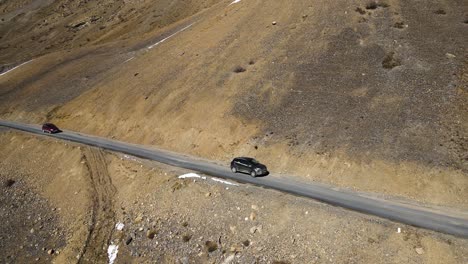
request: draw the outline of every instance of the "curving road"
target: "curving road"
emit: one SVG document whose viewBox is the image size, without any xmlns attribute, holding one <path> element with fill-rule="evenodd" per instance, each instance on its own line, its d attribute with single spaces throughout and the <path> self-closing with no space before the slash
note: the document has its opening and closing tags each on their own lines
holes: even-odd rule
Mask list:
<svg viewBox="0 0 468 264">
<path fill-rule="evenodd" d="M 330 188 L 310 183 L 295 182 L 285 178 L 267 177 L 252 178 L 247 175 L 232 173 L 228 167 L 216 164 L 212 162 L 167 151 L 153 149 L 140 145 L 131 144 L 69 131 L 49 136 L 61 139 L 93 146 L 142 158 L 156 161 L 170 165 L 201 172 L 218 177 L 251 184 L 317 200 L 333 205 L 411 225 L 461 237 L 468 238 L 468 217 L 464 216 L 449 215 L 414 206 L 368 197 L 364 197 L 352 192 L 334 190 Z M 43 134 L 39 126 L 8 121 L 0 121 L 0 126 L 37 134 Z"/>
</svg>

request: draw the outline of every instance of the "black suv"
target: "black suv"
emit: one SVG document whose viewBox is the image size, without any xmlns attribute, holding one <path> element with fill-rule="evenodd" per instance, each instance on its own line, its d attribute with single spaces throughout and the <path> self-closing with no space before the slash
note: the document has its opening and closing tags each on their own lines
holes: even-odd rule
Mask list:
<svg viewBox="0 0 468 264">
<path fill-rule="evenodd" d="M 260 163 L 256 160 L 252 158 L 244 157 L 237 157 L 232 160 L 231 164 L 231 168 L 232 172 L 236 173 L 237 172 L 242 172 L 250 174 L 253 178 L 259 175 L 266 175 L 269 173 L 266 166 Z"/>
</svg>

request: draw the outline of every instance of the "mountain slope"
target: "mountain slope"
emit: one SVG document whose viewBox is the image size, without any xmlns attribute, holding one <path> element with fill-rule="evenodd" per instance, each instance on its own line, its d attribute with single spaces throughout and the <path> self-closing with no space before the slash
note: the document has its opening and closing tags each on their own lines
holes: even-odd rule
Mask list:
<svg viewBox="0 0 468 264">
<path fill-rule="evenodd" d="M 0 78 L 0 111 L 2 118 L 36 122 L 52 121 L 65 128 L 171 149 L 227 162 L 235 155 L 252 155 L 267 163 L 273 172 L 285 172 L 340 186 L 416 199 L 426 202 L 466 207 L 468 135 L 466 31 L 466 4 L 462 1 L 432 1 L 426 4 L 395 0 L 384 2 L 276 1 L 243 1 L 233 4 L 229 1 L 192 1 L 190 5 L 168 2 L 134 4 L 123 1 L 121 10 L 130 10 L 119 25 L 108 23 L 103 33 L 91 32 L 99 26 L 90 24 L 60 48 L 52 48 L 49 54 L 38 58 L 45 46 L 25 42 L 26 48 L 8 48 L 2 60 L 4 64 L 35 59 Z M 112 10 L 104 15 L 105 6 L 92 10 L 77 6 L 79 15 L 62 23 L 69 25 L 80 17 L 104 16 L 114 17 L 119 12 Z M 37 22 L 33 16 L 17 31 L 8 33 L 13 40 L 32 37 L 27 28 Z M 152 8 L 159 10 L 166 18 L 158 23 L 163 29 L 151 25 Z M 193 17 L 191 15 L 207 6 L 211 7 Z M 3 33 L 11 27 L 4 25 L 0 29 Z M 69 33 L 59 33 L 60 38 Z M 173 11 L 182 15 L 172 16 Z M 50 38 L 47 43 L 56 43 Z"/>
</svg>

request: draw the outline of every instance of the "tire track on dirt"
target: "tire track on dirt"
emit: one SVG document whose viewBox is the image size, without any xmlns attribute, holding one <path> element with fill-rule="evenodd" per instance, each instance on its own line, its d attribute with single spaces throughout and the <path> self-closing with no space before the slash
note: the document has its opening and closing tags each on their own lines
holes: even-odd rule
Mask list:
<svg viewBox="0 0 468 264">
<path fill-rule="evenodd" d="M 81 252 L 78 258 L 78 263 L 103 263 L 107 262 L 107 247 L 113 231 L 115 214 L 113 208 L 113 200 L 116 190 L 113 185 L 107 169 L 107 164 L 104 152 L 98 149 L 88 147 L 83 150 L 85 163 L 88 168 L 90 178 L 92 194 L 92 202 L 91 223 L 89 226 L 89 231 Z"/>
</svg>

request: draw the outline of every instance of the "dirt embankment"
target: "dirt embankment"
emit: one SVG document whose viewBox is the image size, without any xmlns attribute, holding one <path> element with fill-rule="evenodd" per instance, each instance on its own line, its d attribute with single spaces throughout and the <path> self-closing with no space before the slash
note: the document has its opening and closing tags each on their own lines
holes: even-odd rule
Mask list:
<svg viewBox="0 0 468 264">
<path fill-rule="evenodd" d="M 58 142 L 53 139 L 8 132 L 0 134 L 0 142 L 4 148 L 0 155 L 2 190 L 0 197 L 3 211 L 9 211 L 6 221 L 25 224 L 0 227 L 0 259 L 6 263 L 12 262 L 45 263 L 107 262 L 108 245 L 119 246 L 115 263 L 251 263 L 335 263 L 339 262 L 362 263 L 465 263 L 468 259 L 468 241 L 351 212 L 312 201 L 246 185 L 230 185 L 210 179 L 177 179 L 185 171 L 122 155 L 117 155 Z M 27 241 L 6 236 L 5 232 L 24 234 Z M 39 222 L 31 221 L 40 216 Z M 10 185 L 8 179 L 16 181 Z M 35 232 L 30 232 L 31 225 Z"/>
<path fill-rule="evenodd" d="M 468 189 L 467 164 L 468 120 L 466 74 L 466 17 L 459 1 L 432 1 L 425 5 L 415 2 L 393 0 L 366 4 L 359 1 L 340 3 L 321 1 L 312 3 L 302 2 L 243 1 L 232 5 L 221 2 L 203 13 L 190 28 L 163 42 L 155 48 L 136 54 L 120 47 L 129 45 L 130 40 L 112 43 L 113 52 L 122 54 L 104 58 L 94 55 L 74 61 L 77 52 L 51 54 L 0 79 L 0 113 L 3 118 L 34 122 L 53 121 L 66 128 L 126 141 L 147 144 L 228 162 L 235 155 L 253 155 L 268 165 L 273 172 L 299 175 L 308 179 L 359 190 L 399 196 L 429 203 L 467 208 L 466 194 Z M 65 69 L 37 73 L 62 55 L 70 59 Z M 129 26 L 123 31 L 133 36 L 132 43 L 147 41 L 146 37 L 136 37 L 141 27 Z M 139 16 L 128 16 L 125 23 L 139 23 L 140 18 L 152 19 L 146 11 Z M 123 35 L 120 26 L 109 26 L 107 36 Z M 83 30 L 82 38 L 92 33 L 90 25 Z M 23 74 L 32 78 L 25 83 Z M 91 14 L 77 6 L 83 14 Z M 149 6 L 134 7 L 139 10 Z"/>
</svg>

